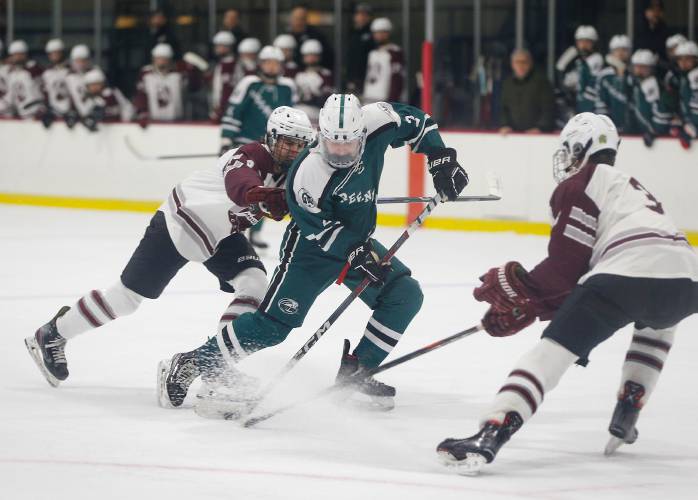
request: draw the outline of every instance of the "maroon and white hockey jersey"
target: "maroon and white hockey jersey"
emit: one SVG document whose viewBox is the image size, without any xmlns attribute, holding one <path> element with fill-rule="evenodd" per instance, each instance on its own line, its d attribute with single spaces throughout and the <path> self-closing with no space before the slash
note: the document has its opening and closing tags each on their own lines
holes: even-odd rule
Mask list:
<svg viewBox="0 0 698 500">
<path fill-rule="evenodd" d="M 298 89 L 299 101 L 295 107 L 307 113 L 312 124 L 317 124 L 319 119 L 319 112 L 325 101 L 333 92 L 333 76 L 331 71 L 323 67 L 309 67 L 302 71 L 297 73 L 294 80 Z"/>
<path fill-rule="evenodd" d="M 219 158 L 215 166 L 195 172 L 174 187 L 167 201 L 159 208 L 165 215 L 169 234 L 178 252 L 190 261 L 203 262 L 211 257 L 220 241 L 231 234 L 231 225 L 229 213 L 238 213 L 247 209 L 245 195 L 250 188 L 261 185 L 275 187 L 284 186 L 286 172 L 275 172 L 273 160 L 267 147 L 261 143 L 253 142 L 228 151 Z"/>
<path fill-rule="evenodd" d="M 235 76 L 236 58 L 232 55 L 228 55 L 216 63 L 211 78 L 211 108 L 210 115 L 212 120 L 219 122 L 222 115 L 225 111 L 228 100 L 236 84 L 234 80 Z"/>
<path fill-rule="evenodd" d="M 293 80 L 300 70 L 299 65 L 292 59 L 286 60 L 283 64 L 283 76 L 284 76 Z"/>
<path fill-rule="evenodd" d="M 66 85 L 69 93 L 72 106 L 82 118 L 89 114 L 89 109 L 86 101 L 87 93 L 84 79 L 86 72 L 92 69 L 92 67 L 88 67 L 83 71 L 76 71 L 72 68 L 66 77 Z"/>
<path fill-rule="evenodd" d="M 185 93 L 189 90 L 194 90 L 199 84 L 198 75 L 195 69 L 186 63 L 178 63 L 173 67 L 165 71 L 160 71 L 151 64 L 143 67 L 140 73 L 137 85 L 137 91 L 134 101 L 137 113 L 140 118 L 146 116 L 149 120 L 168 121 L 179 120 L 183 118 Z"/>
<path fill-rule="evenodd" d="M 85 100 L 85 109 L 89 115 L 97 108 L 102 108 L 103 112 L 101 121 L 105 122 L 126 121 L 130 121 L 134 115 L 134 109 L 132 105 L 117 88 L 105 87 L 98 95 L 87 94 Z"/>
<path fill-rule="evenodd" d="M 5 117 L 11 116 L 11 110 L 8 99 L 9 83 L 9 77 L 10 65 L 0 63 L 0 116 Z"/>
<path fill-rule="evenodd" d="M 22 118 L 32 118 L 44 110 L 44 97 L 41 88 L 41 69 L 35 62 L 31 60 L 21 65 L 10 65 L 7 75 L 7 91 L 3 99 L 4 114 L 11 116 L 16 116 Z"/>
<path fill-rule="evenodd" d="M 65 115 L 71 108 L 71 101 L 66 80 L 70 70 L 66 62 L 55 64 L 44 70 L 41 76 L 42 82 L 42 87 L 48 106 L 53 113 L 59 115 Z"/>
<path fill-rule="evenodd" d="M 599 274 L 609 274 L 630 277 L 659 278 L 689 278 L 698 283 L 698 256 L 685 237 L 665 213 L 662 204 L 633 177 L 611 166 L 589 164 L 578 173 L 559 184 L 552 196 L 550 203 L 554 220 L 547 257 L 530 272 L 531 279 L 550 314 L 556 310 L 575 285 L 584 283 L 589 277 Z"/>
<path fill-rule="evenodd" d="M 402 49 L 396 45 L 391 43 L 376 48 L 370 51 L 368 58 L 363 100 L 364 104 L 381 101 L 394 102 L 403 100 L 404 76 L 404 59 Z"/>
</svg>

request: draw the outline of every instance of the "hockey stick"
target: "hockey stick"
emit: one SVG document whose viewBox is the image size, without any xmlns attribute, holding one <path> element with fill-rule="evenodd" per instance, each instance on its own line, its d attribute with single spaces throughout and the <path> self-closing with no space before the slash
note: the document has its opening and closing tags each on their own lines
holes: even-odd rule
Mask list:
<svg viewBox="0 0 698 500">
<path fill-rule="evenodd" d="M 360 283 L 351 293 L 293 356 L 273 379 L 259 394 L 246 410 L 246 414 L 250 415 L 285 376 L 307 353 L 335 322 L 340 316 L 351 304 L 371 283 L 370 278 L 364 278 Z M 439 195 L 429 199 L 429 202 L 417 218 L 406 228 L 398 239 L 386 253 L 381 260 L 382 264 L 390 261 L 397 251 L 412 234 L 424 221 L 437 205 L 442 201 Z"/>
<path fill-rule="evenodd" d="M 386 204 L 409 203 L 426 203 L 430 201 L 431 197 L 384 197 L 377 199 L 377 204 Z M 501 200 L 501 196 L 490 194 L 489 195 L 471 196 L 460 196 L 453 200 L 448 200 L 452 202 L 490 201 L 494 201 Z"/>
<path fill-rule="evenodd" d="M 135 147 L 128 136 L 124 136 L 124 141 L 127 147 L 134 156 L 143 161 L 172 160 L 206 158 L 216 158 L 220 156 L 218 153 L 204 153 L 194 154 L 172 155 L 148 155 L 144 154 Z"/>
<path fill-rule="evenodd" d="M 480 324 L 435 342 L 397 358 L 389 362 L 352 377 L 340 383 L 337 383 L 324 389 L 309 399 L 289 404 L 262 415 L 248 419 L 242 425 L 248 428 L 304 403 L 317 399 L 349 386 L 354 383 L 364 378 L 370 377 L 445 346 L 456 341 L 469 336 L 482 330 L 483 326 Z"/>
</svg>

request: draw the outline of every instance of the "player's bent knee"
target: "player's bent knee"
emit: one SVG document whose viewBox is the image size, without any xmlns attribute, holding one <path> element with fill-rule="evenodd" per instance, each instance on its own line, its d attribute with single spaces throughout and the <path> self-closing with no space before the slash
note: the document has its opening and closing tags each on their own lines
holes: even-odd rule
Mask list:
<svg viewBox="0 0 698 500">
<path fill-rule="evenodd" d="M 424 296 L 418 281 L 411 277 L 406 275 L 401 277 L 390 285 L 382 299 L 383 304 L 392 309 L 399 310 L 401 314 L 412 317 L 418 313 L 422 305 Z"/>
<path fill-rule="evenodd" d="M 247 353 L 253 352 L 276 345 L 284 341 L 290 332 L 292 328 L 277 321 L 260 311 L 252 313 L 246 313 L 242 315 L 233 322 L 233 329 L 242 349 Z"/>
</svg>

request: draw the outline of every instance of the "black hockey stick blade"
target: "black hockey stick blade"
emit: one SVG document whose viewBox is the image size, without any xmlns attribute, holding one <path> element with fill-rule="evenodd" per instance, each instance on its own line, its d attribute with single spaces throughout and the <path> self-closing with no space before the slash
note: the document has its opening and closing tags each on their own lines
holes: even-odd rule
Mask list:
<svg viewBox="0 0 698 500">
<path fill-rule="evenodd" d="M 264 414 L 255 417 L 249 418 L 242 423 L 244 427 L 249 428 L 254 426 L 277 415 L 293 408 L 303 403 L 314 400 L 347 387 L 364 378 L 378 374 L 411 360 L 438 349 L 456 341 L 474 334 L 484 329 L 481 323 L 472 327 L 427 345 L 410 353 L 406 354 L 380 366 L 367 371 L 361 374 L 355 378 L 351 378 L 341 383 L 335 384 L 324 389 L 308 399 L 283 406 Z"/>
<path fill-rule="evenodd" d="M 426 203 L 430 201 L 431 197 L 382 197 L 377 199 L 377 204 L 387 204 L 410 203 Z M 455 200 L 449 200 L 455 202 L 493 201 L 501 200 L 501 196 L 497 195 L 489 194 L 487 195 L 458 196 Z"/>
<path fill-rule="evenodd" d="M 205 158 L 216 158 L 220 156 L 218 153 L 199 153 L 191 154 L 169 155 L 149 155 L 145 154 L 137 148 L 134 145 L 128 136 L 124 136 L 124 141 L 127 148 L 134 156 L 143 161 L 173 160 L 175 160 Z"/>
</svg>

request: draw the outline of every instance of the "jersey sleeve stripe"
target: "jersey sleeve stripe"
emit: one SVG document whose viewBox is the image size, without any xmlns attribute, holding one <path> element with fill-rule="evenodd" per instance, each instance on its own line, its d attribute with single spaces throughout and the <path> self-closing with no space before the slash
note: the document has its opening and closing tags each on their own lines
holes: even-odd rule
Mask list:
<svg viewBox="0 0 698 500">
<path fill-rule="evenodd" d="M 416 151 L 418 150 L 421 143 L 423 139 L 430 131 L 438 129 L 438 125 L 437 124 L 433 124 L 425 129 L 424 132 L 418 142 L 414 145 L 413 150 Z"/>
<path fill-rule="evenodd" d="M 587 213 L 582 209 L 578 207 L 574 206 L 571 208 L 570 217 L 571 219 L 575 220 L 595 232 L 598 227 L 598 223 L 597 218 Z"/>
<path fill-rule="evenodd" d="M 595 238 L 587 233 L 576 227 L 569 224 L 567 224 L 564 230 L 563 235 L 581 244 L 590 248 L 593 248 Z"/>
</svg>

